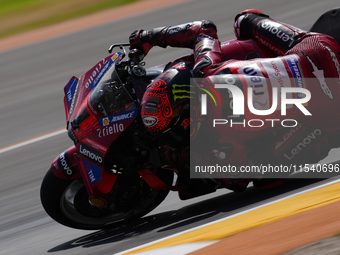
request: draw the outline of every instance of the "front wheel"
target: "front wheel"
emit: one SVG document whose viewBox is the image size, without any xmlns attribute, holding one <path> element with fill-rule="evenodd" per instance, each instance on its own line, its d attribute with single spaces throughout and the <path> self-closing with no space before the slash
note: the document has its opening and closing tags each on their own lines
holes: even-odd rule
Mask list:
<svg viewBox="0 0 340 255">
<path fill-rule="evenodd" d="M 110 204 L 107 208 L 100 209 L 90 204 L 85 186 L 82 180 L 75 180 L 61 179 L 55 176 L 50 169 L 45 176 L 41 185 L 40 196 L 43 207 L 50 217 L 61 224 L 73 228 L 87 230 L 93 230 L 107 228 L 111 225 L 118 222 L 125 222 L 129 220 L 137 219 L 145 215 L 154 209 L 163 201 L 169 192 L 169 190 L 158 190 L 150 188 L 142 178 L 137 174 L 125 176 L 119 176 L 114 186 Z M 169 171 L 165 171 L 162 176 L 165 182 L 172 183 L 173 177 L 173 173 Z"/>
</svg>

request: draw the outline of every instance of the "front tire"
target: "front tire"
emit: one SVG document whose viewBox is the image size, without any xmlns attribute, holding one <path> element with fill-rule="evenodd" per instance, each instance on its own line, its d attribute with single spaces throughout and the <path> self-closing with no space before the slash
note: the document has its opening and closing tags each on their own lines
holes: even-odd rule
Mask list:
<svg viewBox="0 0 340 255">
<path fill-rule="evenodd" d="M 113 189 L 115 195 L 110 202 L 112 204 L 111 208 L 100 209 L 90 204 L 84 183 L 80 180 L 61 179 L 55 176 L 50 169 L 45 176 L 41 185 L 40 196 L 43 207 L 49 216 L 61 224 L 73 228 L 87 230 L 105 229 L 118 222 L 121 223 L 131 220 L 137 219 L 147 214 L 159 205 L 165 198 L 170 190 L 157 190 L 150 188 L 142 178 L 137 174 L 126 176 L 119 176 Z M 166 171 L 163 175 L 167 183 L 171 183 L 173 179 L 173 172 Z"/>
</svg>

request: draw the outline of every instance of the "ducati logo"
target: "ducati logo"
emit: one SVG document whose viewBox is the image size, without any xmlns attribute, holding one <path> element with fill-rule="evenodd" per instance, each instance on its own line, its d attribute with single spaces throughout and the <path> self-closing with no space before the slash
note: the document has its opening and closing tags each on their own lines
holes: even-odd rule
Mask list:
<svg viewBox="0 0 340 255">
<path fill-rule="evenodd" d="M 145 126 L 150 127 L 151 127 L 157 124 L 158 122 L 158 118 L 157 118 L 153 116 L 144 116 L 143 118 L 143 122 Z"/>
</svg>

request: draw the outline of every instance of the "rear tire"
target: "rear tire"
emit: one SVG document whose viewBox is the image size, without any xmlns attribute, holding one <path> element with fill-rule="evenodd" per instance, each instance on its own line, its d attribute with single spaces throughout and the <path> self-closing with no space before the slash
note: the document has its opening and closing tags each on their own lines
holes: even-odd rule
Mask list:
<svg viewBox="0 0 340 255">
<path fill-rule="evenodd" d="M 92 205 L 88 201 L 88 197 L 84 183 L 80 180 L 61 179 L 55 176 L 50 169 L 45 176 L 41 185 L 40 196 L 43 207 L 49 216 L 61 224 L 73 228 L 87 230 L 92 230 L 108 228 L 114 224 L 118 224 L 140 218 L 148 213 L 158 206 L 165 198 L 170 190 L 157 190 L 150 188 L 142 178 L 137 174 L 133 176 L 119 176 L 113 189 L 119 190 L 118 194 L 124 194 L 124 196 L 117 196 L 111 202 L 116 205 L 111 209 L 100 209 Z M 169 171 L 165 171 L 162 179 L 168 183 L 172 183 L 173 177 L 173 173 Z M 117 182 L 129 183 L 134 182 L 129 185 L 117 185 Z"/>
</svg>

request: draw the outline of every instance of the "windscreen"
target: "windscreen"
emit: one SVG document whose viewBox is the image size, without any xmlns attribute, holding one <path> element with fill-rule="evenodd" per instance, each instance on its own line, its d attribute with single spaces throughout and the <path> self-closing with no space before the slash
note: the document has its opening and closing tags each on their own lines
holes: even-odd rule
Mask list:
<svg viewBox="0 0 340 255">
<path fill-rule="evenodd" d="M 122 83 L 117 73 L 115 63 L 106 73 L 99 83 L 91 93 L 90 99 L 93 106 L 103 117 L 105 117 L 119 113 L 123 111 L 126 107 L 126 105 L 130 105 L 134 102 Z"/>
</svg>

